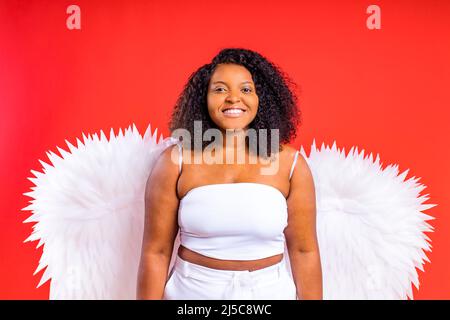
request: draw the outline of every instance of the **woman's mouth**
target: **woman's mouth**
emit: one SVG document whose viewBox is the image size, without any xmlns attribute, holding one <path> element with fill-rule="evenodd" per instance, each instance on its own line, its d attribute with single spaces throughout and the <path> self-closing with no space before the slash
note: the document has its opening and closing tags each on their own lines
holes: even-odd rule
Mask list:
<svg viewBox="0 0 450 320">
<path fill-rule="evenodd" d="M 223 111 L 223 114 L 227 117 L 235 118 L 240 117 L 246 112 L 245 110 L 237 108 L 228 108 Z"/>
</svg>

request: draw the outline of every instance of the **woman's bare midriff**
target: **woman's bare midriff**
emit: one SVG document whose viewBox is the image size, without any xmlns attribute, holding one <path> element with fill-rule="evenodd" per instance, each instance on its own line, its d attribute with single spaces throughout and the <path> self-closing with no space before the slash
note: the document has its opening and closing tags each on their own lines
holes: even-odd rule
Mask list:
<svg viewBox="0 0 450 320">
<path fill-rule="evenodd" d="M 283 258 L 283 254 L 280 254 L 261 259 L 255 260 L 226 260 L 218 259 L 207 257 L 191 250 L 181 245 L 180 244 L 178 251 L 178 255 L 184 260 L 189 262 L 210 268 L 222 270 L 226 270 L 241 271 L 245 270 L 254 271 L 260 269 L 265 268 L 280 262 Z"/>
</svg>

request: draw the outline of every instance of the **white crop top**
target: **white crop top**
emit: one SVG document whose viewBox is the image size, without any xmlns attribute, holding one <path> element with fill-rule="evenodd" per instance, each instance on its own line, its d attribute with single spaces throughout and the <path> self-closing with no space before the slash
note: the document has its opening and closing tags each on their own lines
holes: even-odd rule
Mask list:
<svg viewBox="0 0 450 320">
<path fill-rule="evenodd" d="M 191 189 L 180 201 L 178 212 L 178 222 L 180 229 L 180 244 L 189 249 L 207 257 L 229 260 L 254 260 L 284 253 L 285 239 L 284 230 L 287 225 L 288 216 L 286 199 L 282 193 L 276 188 L 267 184 L 244 182 L 237 183 L 225 183 L 204 185 Z M 297 150 L 290 172 L 289 181 L 292 175 L 298 155 Z M 182 168 L 182 153 L 181 144 L 177 143 L 180 149 L 180 173 Z"/>
</svg>

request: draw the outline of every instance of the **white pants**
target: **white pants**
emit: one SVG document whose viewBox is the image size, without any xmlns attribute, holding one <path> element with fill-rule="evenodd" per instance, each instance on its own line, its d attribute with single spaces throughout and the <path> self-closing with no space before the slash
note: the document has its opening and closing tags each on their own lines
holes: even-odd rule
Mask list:
<svg viewBox="0 0 450 320">
<path fill-rule="evenodd" d="M 177 255 L 176 260 L 172 269 L 165 287 L 164 300 L 263 300 L 297 300 L 295 284 L 285 264 L 285 259 L 274 265 L 261 269 L 253 271 L 246 270 L 242 271 L 214 269 L 191 263 L 182 259 Z"/>
</svg>

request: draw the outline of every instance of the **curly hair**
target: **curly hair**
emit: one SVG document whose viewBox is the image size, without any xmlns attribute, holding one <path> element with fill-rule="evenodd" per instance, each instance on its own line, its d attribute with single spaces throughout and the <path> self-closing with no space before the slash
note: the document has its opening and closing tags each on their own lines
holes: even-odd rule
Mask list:
<svg viewBox="0 0 450 320">
<path fill-rule="evenodd" d="M 248 127 L 256 130 L 267 129 L 267 137 L 271 142 L 271 129 L 279 129 L 279 148 L 282 149 L 282 143 L 287 143 L 296 137 L 297 128 L 301 121 L 301 113 L 297 105 L 298 99 L 291 87 L 297 87 L 295 83 L 276 65 L 260 54 L 250 50 L 239 48 L 227 48 L 222 50 L 212 59 L 211 63 L 202 66 L 191 74 L 182 92 L 178 98 L 169 122 L 169 129 L 172 133 L 176 129 L 182 128 L 188 130 L 193 138 L 194 134 L 194 121 L 202 120 L 202 134 L 210 128 L 218 128 L 209 115 L 207 105 L 207 95 L 210 78 L 218 64 L 237 64 L 243 66 L 251 73 L 259 100 L 258 113 Z M 208 140 L 203 142 L 202 150 L 209 144 Z M 272 151 L 268 142 L 268 155 L 271 156 Z"/>
</svg>

